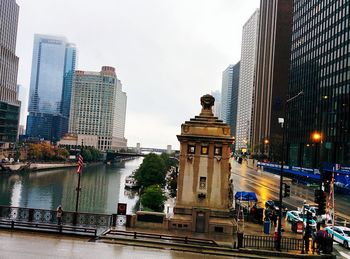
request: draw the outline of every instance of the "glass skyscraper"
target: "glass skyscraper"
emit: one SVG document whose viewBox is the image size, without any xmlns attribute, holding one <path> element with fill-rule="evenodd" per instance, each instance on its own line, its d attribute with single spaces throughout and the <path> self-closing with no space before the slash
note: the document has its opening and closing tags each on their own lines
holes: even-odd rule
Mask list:
<svg viewBox="0 0 350 259">
<path fill-rule="evenodd" d="M 289 164 L 307 167 L 318 167 L 324 162 L 345 164 L 350 166 L 350 109 L 350 0 L 313 0 L 307 1 L 295 0 L 294 6 L 291 59 L 291 72 L 289 86 L 289 93 L 291 97 L 303 90 L 304 95 L 290 103 L 288 107 L 288 154 Z M 323 139 L 319 142 L 312 142 L 312 132 L 319 132 Z"/>
<path fill-rule="evenodd" d="M 16 47 L 17 32 L 19 8 L 15 0 L 1 0 L 0 3 L 0 149 L 5 149 L 9 148 L 10 144 L 16 142 L 20 110 L 20 106 L 21 104 L 17 97 L 17 84 L 18 62 L 18 58 L 15 53 Z"/>
<path fill-rule="evenodd" d="M 232 137 L 236 135 L 236 122 L 237 116 L 238 94 L 239 83 L 240 65 L 240 62 L 234 65 L 230 65 L 223 71 L 222 78 L 221 101 L 221 119 L 226 123 L 230 125 L 231 133 Z"/>
<path fill-rule="evenodd" d="M 29 106 L 28 108 L 29 114 L 27 118 L 27 130 L 26 134 L 30 137 L 44 138 L 50 140 L 56 140 L 61 138 L 68 130 L 69 112 L 72 83 L 72 76 L 75 70 L 76 56 L 76 49 L 74 45 L 67 42 L 66 38 L 54 36 L 35 34 L 34 41 L 30 89 Z"/>
</svg>

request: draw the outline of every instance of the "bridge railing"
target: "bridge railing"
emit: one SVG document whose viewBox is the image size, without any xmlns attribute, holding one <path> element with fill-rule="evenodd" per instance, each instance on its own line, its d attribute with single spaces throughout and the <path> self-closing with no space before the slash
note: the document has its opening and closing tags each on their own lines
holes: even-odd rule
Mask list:
<svg viewBox="0 0 350 259">
<path fill-rule="evenodd" d="M 0 218 L 14 221 L 33 222 L 37 223 L 54 224 L 58 223 L 55 210 L 40 209 L 32 208 L 15 207 L 7 206 L 0 206 Z M 69 225 L 100 228 L 102 227 L 106 228 L 110 226 L 111 224 L 112 215 L 80 212 L 63 211 L 61 225 Z"/>
<path fill-rule="evenodd" d="M 270 250 L 274 250 L 276 247 L 276 242 L 272 236 L 262 236 L 248 235 L 244 235 L 243 240 L 243 247 L 246 248 L 266 249 Z M 283 250 L 290 251 L 292 250 L 301 251 L 303 247 L 303 239 L 290 238 L 282 237 L 281 242 L 281 249 Z"/>
</svg>

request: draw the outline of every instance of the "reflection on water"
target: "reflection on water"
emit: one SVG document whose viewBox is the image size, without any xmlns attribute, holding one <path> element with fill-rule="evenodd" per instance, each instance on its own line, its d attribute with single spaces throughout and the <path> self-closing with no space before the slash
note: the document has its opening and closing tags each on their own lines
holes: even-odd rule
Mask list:
<svg viewBox="0 0 350 259">
<path fill-rule="evenodd" d="M 0 204 L 5 205 L 49 209 L 54 209 L 61 204 L 64 210 L 68 210 L 72 211 L 75 209 L 76 189 L 78 178 L 75 168 L 46 171 L 16 175 L 0 175 Z M 124 186 L 125 178 L 138 168 L 141 163 L 143 158 L 136 158 L 136 159 L 115 164 L 116 165 L 106 165 L 102 164 L 89 166 L 84 169 L 81 179 L 81 191 L 80 196 L 79 211 L 101 213 L 115 213 L 118 202 L 128 203 L 128 213 L 130 213 L 137 200 L 137 194 L 125 193 Z"/>
</svg>

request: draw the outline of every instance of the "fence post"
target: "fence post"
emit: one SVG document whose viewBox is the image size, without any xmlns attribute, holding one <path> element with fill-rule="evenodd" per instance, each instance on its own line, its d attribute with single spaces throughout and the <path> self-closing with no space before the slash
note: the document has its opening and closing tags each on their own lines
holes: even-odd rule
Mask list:
<svg viewBox="0 0 350 259">
<path fill-rule="evenodd" d="M 189 243 L 188 242 L 188 237 L 186 235 L 185 240 L 185 244 Z"/>
<path fill-rule="evenodd" d="M 116 227 L 117 218 L 117 214 L 112 214 L 112 227 Z"/>
<path fill-rule="evenodd" d="M 12 219 L 11 223 L 11 227 L 13 230 L 14 226 L 14 221 Z"/>
<path fill-rule="evenodd" d="M 137 232 L 134 232 L 134 239 L 136 239 Z"/>
<path fill-rule="evenodd" d="M 243 238 L 243 233 L 238 232 L 237 234 L 238 242 L 238 248 L 242 248 L 243 246 L 243 240 L 244 236 Z"/>
<path fill-rule="evenodd" d="M 31 222 L 33 221 L 34 209 L 29 209 L 28 212 L 28 221 Z"/>
</svg>

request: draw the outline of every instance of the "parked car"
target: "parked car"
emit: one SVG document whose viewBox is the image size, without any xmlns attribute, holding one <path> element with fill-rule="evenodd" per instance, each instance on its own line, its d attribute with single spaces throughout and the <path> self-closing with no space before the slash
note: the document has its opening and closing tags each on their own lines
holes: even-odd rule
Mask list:
<svg viewBox="0 0 350 259">
<path fill-rule="evenodd" d="M 334 235 L 334 241 L 335 241 L 343 245 L 344 247 L 349 249 L 350 241 L 350 228 L 341 226 L 334 226 L 334 228 L 332 227 L 327 227 L 325 228 L 329 235 Z"/>
<path fill-rule="evenodd" d="M 309 204 L 305 204 L 304 206 L 305 212 L 310 212 L 313 218 L 316 219 L 318 217 L 320 217 L 323 223 L 330 224 L 332 223 L 332 219 L 331 215 L 328 214 L 318 215 L 318 207 L 316 206 L 310 206 Z M 299 210 L 302 211 L 302 209 Z"/>
<path fill-rule="evenodd" d="M 286 219 L 291 222 L 294 221 L 303 221 L 304 225 L 305 228 L 307 224 L 307 219 L 305 214 L 303 218 L 303 214 L 301 212 L 294 210 L 292 211 L 288 211 L 286 215 Z M 314 229 L 316 229 L 316 224 L 317 224 L 315 220 L 311 218 L 310 220 L 309 218 L 309 226 L 313 228 Z"/>
</svg>

